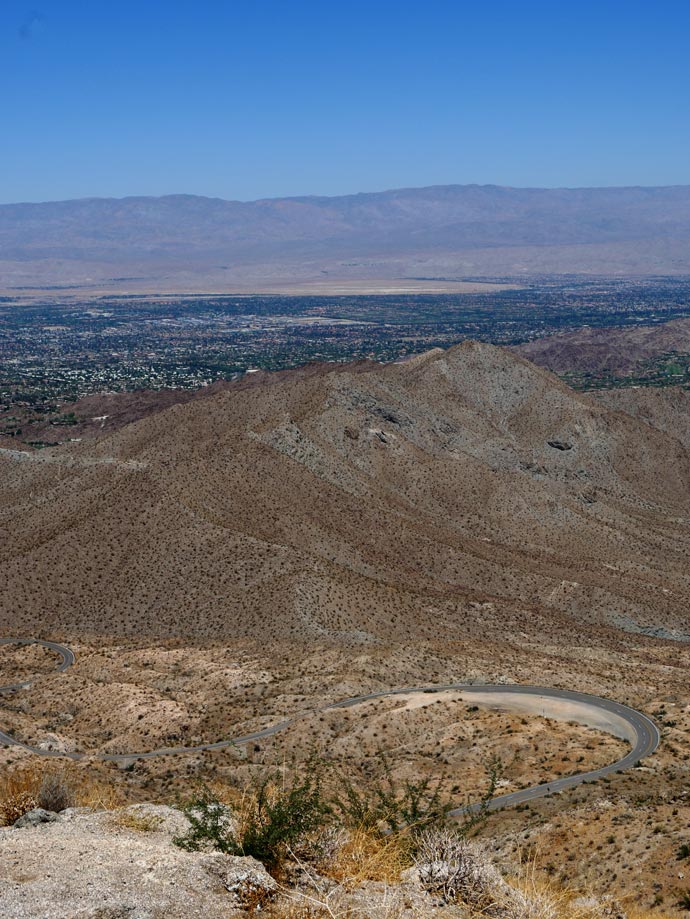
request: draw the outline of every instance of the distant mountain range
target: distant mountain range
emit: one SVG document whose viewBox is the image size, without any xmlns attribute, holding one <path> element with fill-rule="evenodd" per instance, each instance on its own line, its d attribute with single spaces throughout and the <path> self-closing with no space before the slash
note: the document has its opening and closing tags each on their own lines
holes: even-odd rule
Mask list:
<svg viewBox="0 0 690 919">
<path fill-rule="evenodd" d="M 528 189 L 469 185 L 396 190 L 339 197 L 302 197 L 240 202 L 184 195 L 0 205 L 0 289 L 47 286 L 102 287 L 117 290 L 262 290 L 288 285 L 360 280 L 417 279 L 515 278 L 575 274 L 609 276 L 690 275 L 690 186 L 646 188 Z"/>
</svg>

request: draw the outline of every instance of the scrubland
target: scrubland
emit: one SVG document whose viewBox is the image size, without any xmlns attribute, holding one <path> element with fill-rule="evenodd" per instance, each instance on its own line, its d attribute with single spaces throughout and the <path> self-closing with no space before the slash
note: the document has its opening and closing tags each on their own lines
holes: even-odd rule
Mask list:
<svg viewBox="0 0 690 919">
<path fill-rule="evenodd" d="M 663 742 L 656 755 L 627 773 L 488 817 L 471 835 L 508 879 L 529 863 L 529 883 L 562 898 L 557 912 L 531 915 L 587 915 L 583 896 L 620 900 L 630 917 L 636 908 L 674 915 L 686 889 L 689 814 L 688 555 L 690 548 L 690 447 L 677 400 L 645 398 L 644 414 L 625 409 L 570 390 L 551 375 L 497 348 L 468 344 L 397 365 L 314 366 L 245 381 L 197 402 L 172 407 L 85 442 L 17 457 L 1 455 L 0 632 L 62 640 L 78 655 L 74 668 L 55 674 L 49 654 L 34 648 L 0 648 L 0 685 L 35 675 L 31 688 L 0 698 L 0 727 L 57 751 L 85 750 L 92 757 L 68 767 L 77 784 L 112 805 L 172 804 L 202 782 L 238 793 L 270 767 L 305 768 L 313 754 L 366 789 L 389 767 L 397 781 L 440 780 L 442 793 L 458 803 L 483 793 L 487 765 L 500 759 L 505 790 L 617 759 L 624 747 L 613 738 L 566 723 L 473 708 L 452 696 L 386 699 L 339 712 L 313 713 L 326 702 L 386 688 L 468 681 L 533 683 L 592 692 L 626 702 L 657 719 Z M 302 714 L 291 730 L 249 747 L 111 765 L 96 756 L 225 739 Z M 12 747 L 0 752 L 3 782 L 31 766 L 29 753 Z M 336 906 L 292 902 L 293 915 L 328 915 Z M 76 806 L 94 802 L 85 789 Z"/>
</svg>

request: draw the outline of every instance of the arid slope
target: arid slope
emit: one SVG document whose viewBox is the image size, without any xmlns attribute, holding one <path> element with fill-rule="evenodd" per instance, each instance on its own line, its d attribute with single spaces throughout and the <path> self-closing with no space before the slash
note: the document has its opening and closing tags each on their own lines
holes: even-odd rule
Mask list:
<svg viewBox="0 0 690 919">
<path fill-rule="evenodd" d="M 517 346 L 514 350 L 531 361 L 555 372 L 567 372 L 572 371 L 601 373 L 605 371 L 618 375 L 624 375 L 638 368 L 647 361 L 672 352 L 690 353 L 690 319 L 684 318 L 663 323 L 629 326 L 621 328 L 589 328 L 548 336 Z"/>
<path fill-rule="evenodd" d="M 352 644 L 462 636 L 492 626 L 510 635 L 539 621 L 555 629 L 566 619 L 594 628 L 604 625 L 672 637 L 689 637 L 687 555 L 690 548 L 690 458 L 679 440 L 649 423 L 570 390 L 555 377 L 505 350 L 469 342 L 446 351 L 433 351 L 405 363 L 310 366 L 281 374 L 258 374 L 200 400 L 174 406 L 92 440 L 28 454 L 0 453 L 0 630 L 5 633 L 47 633 L 224 639 L 299 640 Z"/>
</svg>

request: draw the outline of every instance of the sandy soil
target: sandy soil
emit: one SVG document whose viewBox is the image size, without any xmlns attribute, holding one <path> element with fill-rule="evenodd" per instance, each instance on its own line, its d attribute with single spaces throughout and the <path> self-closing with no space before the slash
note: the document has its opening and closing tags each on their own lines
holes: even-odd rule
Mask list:
<svg viewBox="0 0 690 919">
<path fill-rule="evenodd" d="M 506 711 L 521 713 L 531 716 L 544 716 L 546 712 L 549 718 L 559 721 L 574 722 L 631 741 L 635 735 L 626 721 L 613 713 L 594 709 L 586 704 L 563 700 L 546 699 L 542 700 L 536 696 L 515 697 L 515 695 L 490 693 L 473 693 L 460 695 L 469 704 L 479 705 Z"/>
</svg>

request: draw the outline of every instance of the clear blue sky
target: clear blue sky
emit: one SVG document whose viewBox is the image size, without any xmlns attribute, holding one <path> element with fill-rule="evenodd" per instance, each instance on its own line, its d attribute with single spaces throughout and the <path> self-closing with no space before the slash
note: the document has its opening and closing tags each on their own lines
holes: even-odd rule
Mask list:
<svg viewBox="0 0 690 919">
<path fill-rule="evenodd" d="M 336 194 L 443 183 L 491 183 L 522 186 L 661 184 L 690 184 L 690 0 L 548 0 L 462 2 L 458 0 L 139 0 L 0 0 L 0 202 L 137 194 L 193 193 L 240 199 L 302 194 Z"/>
</svg>

